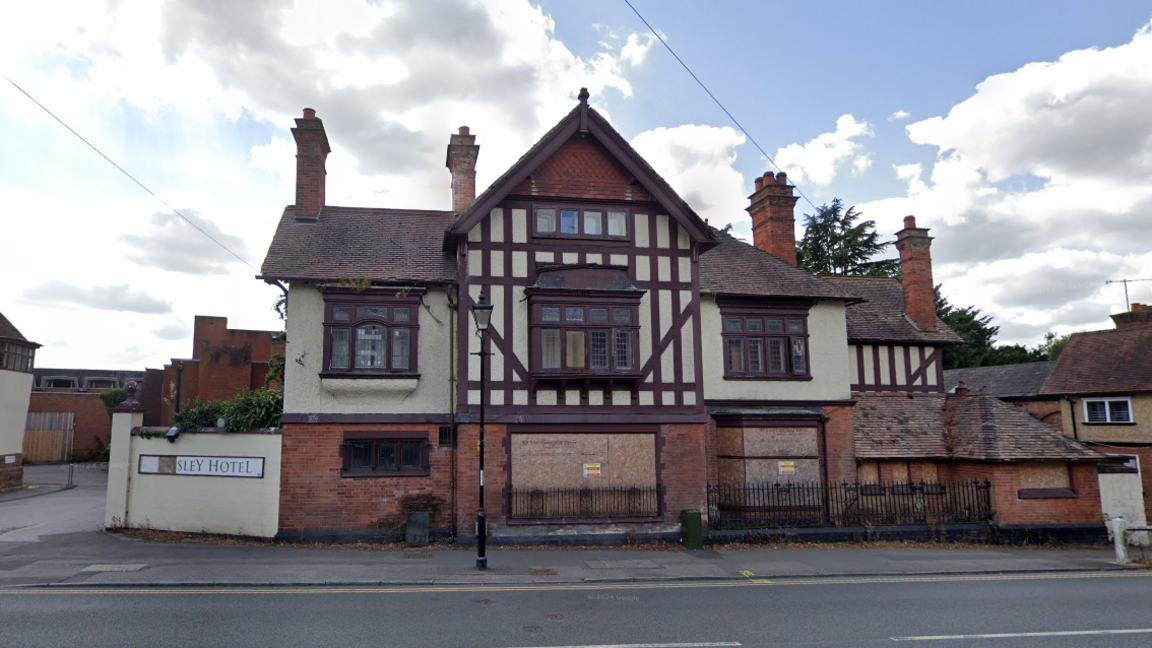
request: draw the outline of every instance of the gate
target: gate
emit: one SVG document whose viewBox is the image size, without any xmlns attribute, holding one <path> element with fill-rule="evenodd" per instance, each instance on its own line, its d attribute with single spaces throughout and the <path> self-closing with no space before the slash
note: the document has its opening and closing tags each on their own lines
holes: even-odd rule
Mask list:
<svg viewBox="0 0 1152 648">
<path fill-rule="evenodd" d="M 30 412 L 27 416 L 22 450 L 24 463 L 51 462 L 66 462 L 70 460 L 73 449 L 74 427 L 74 413 Z"/>
</svg>

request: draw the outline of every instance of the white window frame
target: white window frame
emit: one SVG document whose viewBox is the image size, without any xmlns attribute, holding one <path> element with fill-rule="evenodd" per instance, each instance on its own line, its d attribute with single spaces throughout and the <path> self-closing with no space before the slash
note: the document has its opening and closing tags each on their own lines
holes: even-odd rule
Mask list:
<svg viewBox="0 0 1152 648">
<path fill-rule="evenodd" d="M 1081 399 L 1082 405 L 1082 415 L 1083 423 L 1093 425 L 1116 424 L 1129 424 L 1134 423 L 1133 411 L 1130 397 L 1110 397 L 1106 398 L 1085 398 Z M 1108 403 L 1122 401 L 1127 404 L 1128 416 L 1128 420 L 1124 421 L 1115 421 L 1111 420 L 1111 410 Z M 1104 403 L 1105 407 L 1106 421 L 1096 422 L 1089 421 L 1088 410 L 1088 403 Z"/>
</svg>

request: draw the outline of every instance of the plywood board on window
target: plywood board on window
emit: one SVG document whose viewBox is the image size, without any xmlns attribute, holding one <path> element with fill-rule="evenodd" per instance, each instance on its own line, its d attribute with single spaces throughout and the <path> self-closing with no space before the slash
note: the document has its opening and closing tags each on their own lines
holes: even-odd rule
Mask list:
<svg viewBox="0 0 1152 648">
<path fill-rule="evenodd" d="M 818 452 L 817 434 L 815 428 L 744 428 L 744 456 L 816 456 Z"/>
<path fill-rule="evenodd" d="M 1019 485 L 1020 489 L 1047 489 L 1070 488 L 1070 481 L 1068 465 L 1062 462 L 1040 462 L 1036 463 L 1023 463 L 1018 465 Z"/>
<path fill-rule="evenodd" d="M 801 459 L 789 460 L 792 464 L 793 472 L 789 474 L 780 474 L 780 464 L 785 460 L 767 459 L 744 459 L 746 480 L 748 484 L 766 484 L 800 482 L 819 482 L 819 462 L 815 459 Z"/>
<path fill-rule="evenodd" d="M 511 467 L 513 487 L 518 488 L 649 487 L 656 485 L 655 434 L 512 434 L 511 439 Z M 584 464 L 600 464 L 600 476 L 592 478 L 585 477 Z"/>
<path fill-rule="evenodd" d="M 723 456 L 743 456 L 743 428 L 717 428 L 717 454 Z"/>
<path fill-rule="evenodd" d="M 746 478 L 744 466 L 744 461 L 741 459 L 722 459 L 718 459 L 718 473 L 719 483 L 723 485 L 741 487 L 746 484 Z"/>
</svg>

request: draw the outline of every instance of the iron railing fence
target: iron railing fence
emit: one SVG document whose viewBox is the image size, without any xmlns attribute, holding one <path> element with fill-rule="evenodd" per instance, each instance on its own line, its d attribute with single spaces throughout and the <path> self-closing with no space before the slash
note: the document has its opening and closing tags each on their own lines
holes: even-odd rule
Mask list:
<svg viewBox="0 0 1152 648">
<path fill-rule="evenodd" d="M 992 520 L 991 482 L 965 482 L 904 484 L 890 483 L 868 484 L 833 484 L 826 487 L 816 482 L 709 486 L 707 495 L 709 527 L 715 529 L 738 529 L 812 527 L 875 526 L 976 523 Z"/>
<path fill-rule="evenodd" d="M 510 496 L 510 517 L 514 519 L 532 519 L 539 520 L 556 519 L 653 517 L 659 515 L 660 486 L 647 487 L 556 488 L 546 489 L 512 489 Z"/>
</svg>

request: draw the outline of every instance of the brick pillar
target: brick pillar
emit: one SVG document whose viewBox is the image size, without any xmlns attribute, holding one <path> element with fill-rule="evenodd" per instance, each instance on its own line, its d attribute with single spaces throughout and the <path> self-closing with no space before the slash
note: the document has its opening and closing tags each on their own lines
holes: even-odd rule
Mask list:
<svg viewBox="0 0 1152 648">
<path fill-rule="evenodd" d="M 796 266 L 796 250 L 794 210 L 798 197 L 793 195 L 793 187 L 787 184 L 787 175 L 782 172 L 774 176 L 769 172 L 755 180 L 755 191 L 749 198 L 751 203 L 747 209 L 752 219 L 754 246 Z"/>
<path fill-rule="evenodd" d="M 325 160 L 331 150 L 322 121 L 316 117 L 314 109 L 304 108 L 303 117 L 295 119 L 296 127 L 291 130 L 298 146 L 295 213 L 297 220 L 312 221 L 317 220 L 325 203 L 325 185 L 326 179 Z"/>
<path fill-rule="evenodd" d="M 930 253 L 931 239 L 926 228 L 916 228 L 915 216 L 906 216 L 904 220 L 904 229 L 897 233 L 896 246 L 900 254 L 903 287 L 905 303 L 905 313 L 922 331 L 935 331 L 937 318 L 935 304 L 932 265 Z"/>
<path fill-rule="evenodd" d="M 471 135 L 467 126 L 461 126 L 458 133 L 450 136 L 450 142 L 447 148 L 446 166 L 450 170 L 452 178 L 452 209 L 457 214 L 464 211 L 475 199 L 476 195 L 475 179 L 476 175 L 475 168 L 480 146 L 475 144 L 475 136 Z"/>
</svg>

